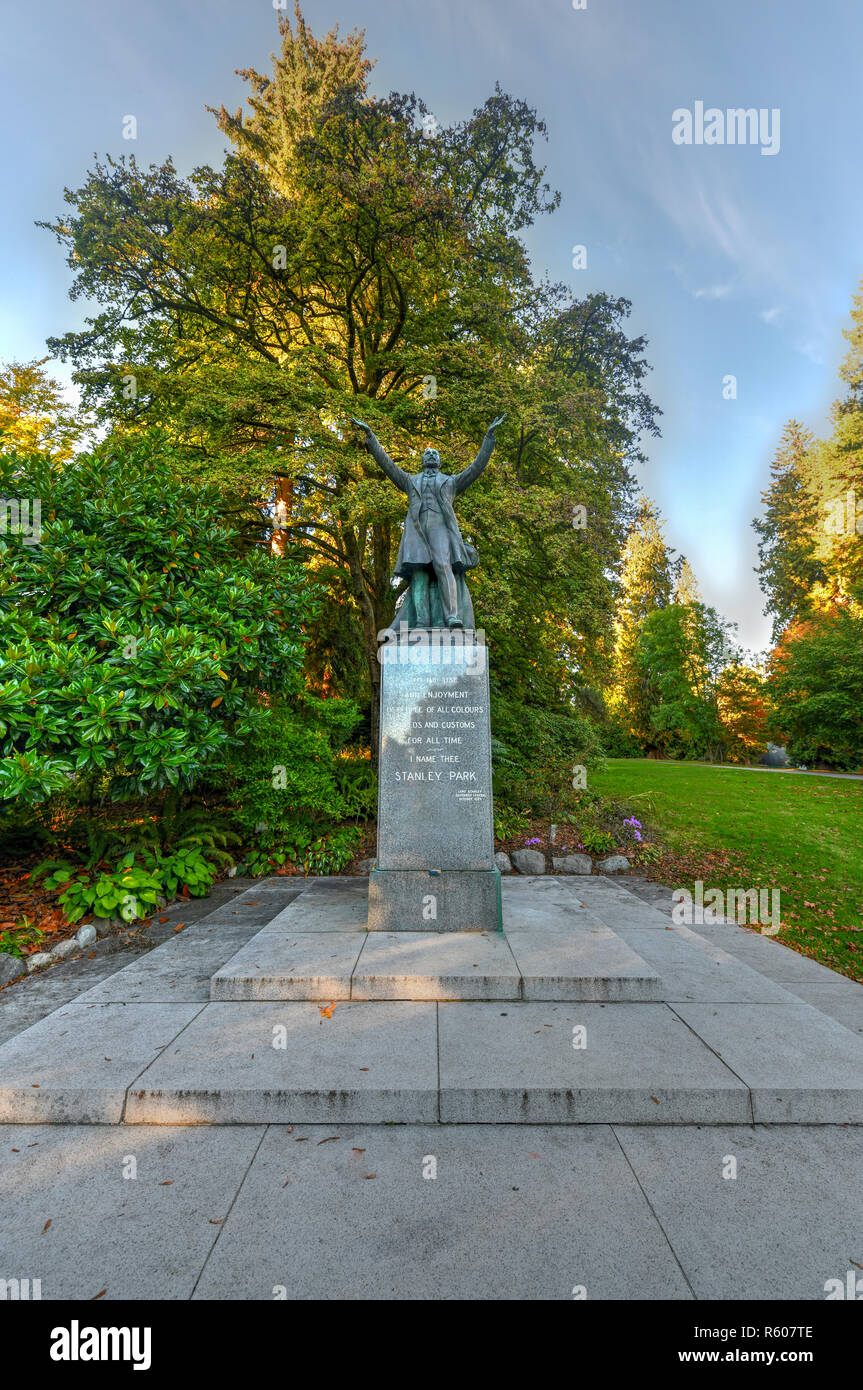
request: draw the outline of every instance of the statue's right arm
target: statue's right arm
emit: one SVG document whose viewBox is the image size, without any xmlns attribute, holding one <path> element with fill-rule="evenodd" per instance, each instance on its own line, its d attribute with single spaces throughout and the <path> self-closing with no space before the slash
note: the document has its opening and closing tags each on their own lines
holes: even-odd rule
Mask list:
<svg viewBox="0 0 863 1390">
<path fill-rule="evenodd" d="M 362 429 L 364 433 L 366 447 L 376 461 L 394 484 L 406 493 L 409 491 L 408 476 L 401 468 L 392 461 L 368 425 L 354 417 L 350 417 L 352 422 Z"/>
</svg>

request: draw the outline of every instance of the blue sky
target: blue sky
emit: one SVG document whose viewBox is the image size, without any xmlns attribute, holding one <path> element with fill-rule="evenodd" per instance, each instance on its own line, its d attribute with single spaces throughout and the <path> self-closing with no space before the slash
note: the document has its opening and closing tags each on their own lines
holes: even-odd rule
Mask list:
<svg viewBox="0 0 863 1390">
<path fill-rule="evenodd" d="M 738 623 L 743 641 L 756 650 L 768 644 L 769 627 L 752 567 L 757 558 L 751 526 L 775 444 L 786 420 L 795 415 L 816 431 L 826 429 L 851 301 L 863 274 L 863 181 L 860 176 L 860 54 L 863 50 L 863 5 L 849 0 L 589 0 L 577 11 L 570 0 L 306 0 L 304 12 L 313 30 L 365 28 L 375 91 L 415 90 L 443 123 L 465 117 L 491 93 L 495 82 L 536 106 L 550 128 L 544 156 L 551 184 L 563 191 L 562 207 L 527 234 L 536 272 L 567 281 L 579 296 L 597 288 L 632 299 L 630 330 L 648 336 L 652 395 L 663 411 L 663 439 L 652 443 L 639 480 L 667 517 L 667 540 L 691 560 L 705 599 Z M 46 336 L 80 325 L 87 307 L 66 299 L 70 278 L 60 247 L 32 223 L 61 211 L 63 186 L 78 187 L 95 153 L 134 153 L 145 164 L 172 155 L 180 171 L 220 160 L 224 142 L 204 104 L 237 108 L 245 93 L 234 68 L 267 69 L 277 38 L 273 0 L 139 0 L 132 6 L 109 0 L 49 0 L 27 7 L 4 0 L 0 77 L 4 203 L 0 215 L 0 358 L 43 356 Z M 674 143 L 672 112 L 698 103 L 723 110 L 740 107 L 779 111 L 779 153 L 763 156 L 759 145 Z M 138 119 L 137 141 L 122 139 L 122 120 L 131 113 Z M 572 269 L 574 245 L 587 247 L 587 268 Z M 737 378 L 737 399 L 723 398 L 723 378 Z"/>
</svg>

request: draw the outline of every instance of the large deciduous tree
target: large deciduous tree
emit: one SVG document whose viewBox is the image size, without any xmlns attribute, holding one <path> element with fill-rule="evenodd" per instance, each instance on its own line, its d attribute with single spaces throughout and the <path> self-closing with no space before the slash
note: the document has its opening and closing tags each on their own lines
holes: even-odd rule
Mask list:
<svg viewBox="0 0 863 1390">
<path fill-rule="evenodd" d="M 398 595 L 390 579 L 403 504 L 346 423 L 351 414 L 367 419 L 395 459 L 410 469 L 433 441 L 450 469 L 468 463 L 494 414 L 508 412 L 496 460 L 462 506 L 463 529 L 481 552 L 474 605 L 502 654 L 497 679 L 524 698 L 565 704 L 604 661 L 613 607 L 613 576 L 627 524 L 640 435 L 656 431 L 656 411 L 644 390 L 644 341 L 624 333 L 628 302 L 598 294 L 574 303 L 563 287 L 533 281 L 521 232 L 558 203 L 533 154 L 545 127 L 530 107 L 498 90 L 467 120 L 443 128 L 415 95 L 373 95 L 362 34 L 313 36 L 297 8 L 295 23 L 280 17 L 281 52 L 269 77 L 248 69 L 251 112 L 215 112 L 233 147 L 219 170 L 203 166 L 184 179 L 170 162 L 144 170 L 133 160 L 99 162 L 53 227 L 77 275 L 72 293 L 98 302 L 87 329 L 52 341 L 53 351 L 72 358 L 87 399 L 116 427 L 131 431 L 156 420 L 199 454 L 202 475 L 272 507 L 273 548 L 302 557 L 340 606 L 353 609 L 355 629 L 325 613 L 311 633 L 310 664 L 332 688 L 354 691 L 353 665 L 363 658 L 376 716 L 377 633 L 390 622 Z M 572 525 L 580 506 L 587 525 Z"/>
</svg>

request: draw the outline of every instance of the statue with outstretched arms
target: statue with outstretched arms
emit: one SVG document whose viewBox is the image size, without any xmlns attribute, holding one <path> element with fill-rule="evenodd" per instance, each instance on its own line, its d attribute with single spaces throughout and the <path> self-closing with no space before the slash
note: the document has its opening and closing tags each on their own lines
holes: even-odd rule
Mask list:
<svg viewBox="0 0 863 1390">
<path fill-rule="evenodd" d="M 506 417 L 501 415 L 492 423 L 472 464 L 457 475 L 442 473 L 439 451 L 429 448 L 422 455 L 422 472 L 410 475 L 393 462 L 381 445 L 368 424 L 351 416 L 352 422 L 363 430 L 367 449 L 394 484 L 408 495 L 408 510 L 394 574 L 410 578 L 410 593 L 393 626 L 423 627 L 444 626 L 450 628 L 473 627 L 473 614 L 464 574 L 479 563 L 478 553 L 461 536 L 453 505 L 455 497 L 463 492 L 482 474 L 490 459 L 496 440 L 496 430 Z M 436 593 L 429 583 L 433 575 L 437 579 Z"/>
</svg>

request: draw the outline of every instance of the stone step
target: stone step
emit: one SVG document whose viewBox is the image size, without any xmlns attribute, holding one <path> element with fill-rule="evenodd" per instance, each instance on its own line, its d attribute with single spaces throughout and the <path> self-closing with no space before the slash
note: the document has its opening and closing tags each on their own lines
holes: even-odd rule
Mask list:
<svg viewBox="0 0 863 1390">
<path fill-rule="evenodd" d="M 477 1000 L 525 1000 L 647 1001 L 662 999 L 660 976 L 626 943 L 603 924 L 573 926 L 569 918 L 555 926 L 546 913 L 546 927 L 534 922 L 511 932 L 424 932 L 368 933 L 328 930 L 289 932 L 271 925 L 246 944 L 211 979 L 211 997 L 214 1001 L 313 1000 L 395 1000 L 418 1001 Z"/>
<path fill-rule="evenodd" d="M 863 1124 L 863 1039 L 806 1004 L 513 1002 L 501 1001 L 439 1003 L 389 1001 L 130 1004 L 77 1002 L 58 1011 L 0 1048 L 0 1122 L 35 1124 L 497 1123 L 636 1124 Z"/>
</svg>

